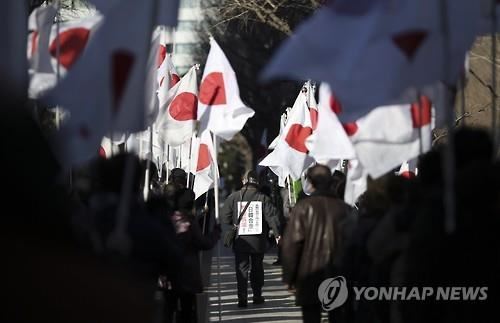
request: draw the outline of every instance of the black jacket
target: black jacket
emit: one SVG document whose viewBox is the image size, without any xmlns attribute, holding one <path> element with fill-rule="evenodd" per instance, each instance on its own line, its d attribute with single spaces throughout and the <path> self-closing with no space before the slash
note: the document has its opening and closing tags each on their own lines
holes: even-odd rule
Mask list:
<svg viewBox="0 0 500 323">
<path fill-rule="evenodd" d="M 245 186 L 239 191 L 237 191 L 228 196 L 225 202 L 221 215 L 221 221 L 226 224 L 232 225 L 236 223 L 239 217 L 237 203 L 241 201 L 261 201 L 262 203 L 263 218 L 262 225 L 262 233 L 257 235 L 251 235 L 237 236 L 233 245 L 233 250 L 236 252 L 255 253 L 265 253 L 267 248 L 269 228 L 275 232 L 279 232 L 279 223 L 278 214 L 269 197 L 258 191 L 257 187 L 251 184 Z"/>
<path fill-rule="evenodd" d="M 194 217 L 185 215 L 183 221 L 187 222 L 190 224 L 188 229 L 184 232 L 178 234 L 178 239 L 181 246 L 182 256 L 181 260 L 176 264 L 177 270 L 172 280 L 173 287 L 176 291 L 184 293 L 198 293 L 202 292 L 204 287 L 202 281 L 200 264 L 199 251 L 212 249 L 216 244 L 220 236 L 220 231 L 216 229 L 207 235 L 203 235 L 198 222 Z"/>
</svg>

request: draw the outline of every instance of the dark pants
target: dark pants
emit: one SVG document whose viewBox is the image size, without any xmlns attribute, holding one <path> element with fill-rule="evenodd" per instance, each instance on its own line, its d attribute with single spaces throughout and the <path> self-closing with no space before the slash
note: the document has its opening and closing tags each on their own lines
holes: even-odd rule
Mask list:
<svg viewBox="0 0 500 323">
<path fill-rule="evenodd" d="M 322 308 L 320 304 L 318 303 L 319 304 L 314 304 L 302 305 L 302 309 L 303 321 L 305 323 L 320 323 L 321 321 L 322 312 Z M 329 323 L 333 323 L 333 313 L 335 310 L 328 312 Z"/>
<path fill-rule="evenodd" d="M 187 323 L 196 323 L 196 298 L 195 294 L 185 293 L 168 292 L 165 299 L 166 302 L 165 307 L 165 313 L 164 322 L 168 323 L 172 322 Z"/>
<path fill-rule="evenodd" d="M 251 288 L 252 288 L 254 297 L 260 297 L 262 293 L 262 288 L 264 284 L 264 273 L 263 262 L 264 254 L 255 254 L 235 252 L 235 268 L 237 281 L 238 299 L 241 300 L 247 300 L 248 290 L 248 274 L 250 269 L 250 276 Z"/>
</svg>

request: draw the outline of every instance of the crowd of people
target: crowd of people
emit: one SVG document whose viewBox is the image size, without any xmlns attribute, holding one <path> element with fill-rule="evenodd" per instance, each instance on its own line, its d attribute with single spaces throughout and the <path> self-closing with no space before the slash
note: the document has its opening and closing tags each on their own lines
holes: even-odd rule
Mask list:
<svg viewBox="0 0 500 323">
<path fill-rule="evenodd" d="M 197 322 L 196 298 L 208 284 L 201 273 L 199 252 L 213 248 L 222 235 L 220 227 L 214 220 L 214 203 L 209 193 L 207 201 L 195 200 L 192 190 L 186 187 L 186 173 L 179 169 L 172 171 L 167 185 L 154 185 L 148 199 L 143 198 L 144 164 L 134 155 L 121 154 L 109 159 L 97 159 L 85 168 L 72 171 L 73 177 L 61 170 L 39 128 L 22 101 L 12 101 L 9 95 L 1 114 L 0 135 L 6 155 L 2 159 L 2 192 L 1 243 L 4 258 L 2 290 L 7 300 L 1 315 L 4 322 L 153 322 L 160 317 L 163 322 Z M 351 292 L 346 304 L 328 313 L 332 322 L 496 322 L 495 305 L 499 303 L 500 269 L 500 243 L 495 232 L 500 226 L 500 164 L 495 159 L 492 142 L 488 134 L 480 130 L 461 128 L 454 135 L 456 164 L 455 179 L 455 228 L 447 232 L 444 203 L 443 148 L 439 146 L 419 158 L 418 177 L 408 179 L 391 173 L 376 180 L 369 179 L 367 190 L 353 207 L 342 202 L 346 176 L 320 165 L 312 166 L 306 174 L 312 189 L 301 197 L 293 208 L 287 207 L 275 180 L 270 181 L 254 172 L 247 173 L 241 190 L 230 195 L 221 210 L 221 221 L 235 226 L 248 201 L 261 202 L 260 206 L 250 205 L 261 214 L 261 233 L 237 234 L 232 247 L 235 253 L 239 307 L 247 307 L 249 277 L 255 305 L 265 302 L 262 259 L 269 243 L 275 240 L 280 248 L 284 282 L 302 309 L 304 322 L 319 322 L 322 313 L 317 289 L 325 278 L 343 275 L 350 286 L 487 286 L 487 299 L 482 301 L 411 301 L 357 300 Z M 154 294 L 163 294 L 166 306 L 158 308 Z"/>
<path fill-rule="evenodd" d="M 439 146 L 419 158 L 418 177 L 405 178 L 393 172 L 375 180 L 368 179 L 368 188 L 353 208 L 346 205 L 338 194 L 338 180 L 333 177 L 327 167 L 318 165 L 309 169 L 307 175 L 313 187 L 311 195 L 299 201 L 292 210 L 283 238 L 283 280 L 296 296 L 296 302 L 302 309 L 304 322 L 320 322 L 322 307 L 318 292 L 321 282 L 329 278 L 343 275 L 349 288 L 376 287 L 436 288 L 457 287 L 486 288 L 487 298 L 471 300 L 461 297 L 450 300 L 423 299 L 419 298 L 387 300 L 378 298 L 358 299 L 351 289 L 346 303 L 327 313 L 331 322 L 339 323 L 346 322 L 497 322 L 496 306 L 499 302 L 500 272 L 500 243 L 495 233 L 500 223 L 500 166 L 493 153 L 493 144 L 488 133 L 481 130 L 461 128 L 454 134 L 456 163 L 454 189 L 455 202 L 454 227 L 448 230 L 444 196 L 444 146 Z"/>
</svg>

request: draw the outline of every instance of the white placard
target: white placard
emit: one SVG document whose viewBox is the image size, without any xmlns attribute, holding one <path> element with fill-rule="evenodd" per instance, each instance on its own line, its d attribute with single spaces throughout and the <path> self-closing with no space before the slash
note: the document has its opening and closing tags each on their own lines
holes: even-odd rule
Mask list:
<svg viewBox="0 0 500 323">
<path fill-rule="evenodd" d="M 262 233 L 262 201 L 251 201 L 245 212 L 242 217 L 239 226 L 238 235 L 256 235 Z M 248 202 L 247 201 L 237 202 L 238 210 L 238 215 L 240 215 L 242 208 L 244 208 Z"/>
</svg>

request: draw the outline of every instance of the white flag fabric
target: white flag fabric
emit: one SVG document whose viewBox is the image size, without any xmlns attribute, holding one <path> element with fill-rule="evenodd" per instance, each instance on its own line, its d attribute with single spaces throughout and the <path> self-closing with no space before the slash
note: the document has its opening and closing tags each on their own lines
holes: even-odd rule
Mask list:
<svg viewBox="0 0 500 323">
<path fill-rule="evenodd" d="M 58 135 L 61 140 L 61 159 L 65 165 L 82 163 L 93 157 L 99 146 L 101 139 L 108 131 L 128 133 L 145 130 L 145 107 L 150 99 L 146 96 L 145 86 L 147 70 L 146 66 L 148 58 L 152 28 L 151 15 L 153 8 L 153 0 L 120 2 L 106 17 L 82 56 L 73 66 L 70 73 L 46 96 L 45 101 L 50 104 L 59 104 L 71 112 L 68 122 L 62 126 Z"/>
<path fill-rule="evenodd" d="M 327 163 L 331 160 L 351 159 L 356 157 L 355 151 L 351 141 L 347 135 L 342 125 L 338 119 L 337 114 L 340 108 L 339 103 L 331 93 L 328 83 L 321 83 L 319 90 L 319 98 L 318 119 L 317 128 L 310 137 L 306 138 L 306 146 L 309 151 L 309 155 L 315 159 L 318 163 Z"/>
<path fill-rule="evenodd" d="M 357 159 L 353 159 L 349 161 L 346 179 L 346 183 L 344 197 L 344 201 L 348 204 L 354 206 L 360 196 L 366 191 L 367 187 L 367 182 L 368 174 L 361 164 Z"/>
<path fill-rule="evenodd" d="M 157 65 L 158 54 L 158 50 L 160 46 L 160 41 L 161 35 L 154 35 L 150 47 L 146 65 L 147 71 L 146 69 L 145 92 L 144 91 L 145 99 L 145 125 L 149 126 L 153 124 L 157 119 L 159 112 L 159 99 L 157 94 L 159 87 L 157 81 L 158 72 Z"/>
<path fill-rule="evenodd" d="M 0 52 L 0 88 L 15 92 L 19 95 L 25 96 L 28 83 L 28 64 L 26 56 L 27 48 L 26 44 L 27 26 L 27 14 L 26 1 L 12 0 L 7 0 L 2 2 L 2 9 L 0 12 L 0 39 L 2 39 L 2 49 Z"/>
<path fill-rule="evenodd" d="M 168 43 L 173 41 L 170 32 L 163 28 L 161 28 L 159 32 L 160 36 L 160 45 L 158 53 L 158 74 L 157 78 L 159 86 L 161 89 L 160 94 L 166 95 L 169 89 L 173 87 L 180 79 L 178 72 L 177 72 L 172 60 L 171 54 L 167 52 Z M 168 81 L 165 85 L 164 80 Z"/>
<path fill-rule="evenodd" d="M 212 138 L 209 131 L 205 130 L 193 145 L 193 153 L 192 160 L 196 161 L 193 168 L 195 175 L 193 190 L 195 194 L 195 199 L 196 199 L 208 191 L 213 185 L 214 181 L 213 174 L 214 174 L 213 169 L 215 166 L 215 171 L 217 178 L 214 180 L 218 180 L 218 166 L 214 162 L 216 159 L 215 150 L 213 146 Z"/>
<path fill-rule="evenodd" d="M 380 107 L 375 109 L 365 116 L 354 122 L 343 125 L 354 146 L 357 157 L 370 176 L 375 179 L 383 175 L 408 160 L 428 151 L 431 147 L 431 131 L 433 127 L 432 104 L 426 97 L 422 97 L 420 103 Z"/>
<path fill-rule="evenodd" d="M 30 15 L 28 19 L 28 29 L 30 33 L 28 36 L 28 41 L 27 45 L 28 51 L 28 57 L 31 69 L 38 73 L 53 73 L 54 71 L 52 67 L 51 59 L 49 51 L 49 44 L 52 27 L 57 10 L 51 3 L 49 5 L 36 8 Z"/>
<path fill-rule="evenodd" d="M 59 67 L 61 76 L 65 76 L 68 71 L 82 55 L 82 54 L 95 34 L 102 24 L 103 18 L 100 14 L 95 15 L 66 22 L 61 22 L 59 26 L 59 35 L 57 32 L 57 25 L 52 25 L 50 36 L 50 41 L 48 47 L 48 51 L 51 57 L 52 72 L 56 74 L 58 61 L 60 65 Z M 58 56 L 58 46 L 59 48 L 59 59 Z"/>
<path fill-rule="evenodd" d="M 235 134 L 242 129 L 248 118 L 250 118 L 255 114 L 254 110 L 245 106 L 241 100 L 239 94 L 239 90 L 235 74 L 230 64 L 222 50 L 212 37 L 210 43 L 211 47 L 207 59 L 199 91 L 198 118 L 200 122 L 201 130 L 208 129 L 214 134 L 226 140 L 231 140 Z"/>
<path fill-rule="evenodd" d="M 283 113 L 280 118 L 280 125 L 279 134 L 273 140 L 270 144 L 268 148 L 270 150 L 274 150 L 276 146 L 279 141 L 279 139 L 283 132 L 286 124 L 286 118 L 287 120 L 286 113 Z"/>
<path fill-rule="evenodd" d="M 166 153 L 163 148 L 159 140 L 157 132 L 153 130 L 153 143 L 151 148 L 151 135 L 150 130 L 146 130 L 146 131 L 135 133 L 128 135 L 125 145 L 128 152 L 133 152 L 142 159 L 147 160 L 152 160 L 159 168 L 166 160 Z M 150 152 L 152 147 L 152 153 Z"/>
<path fill-rule="evenodd" d="M 57 30 L 57 25 L 52 24 L 53 17 L 50 17 L 51 11 L 47 11 L 43 18 L 48 20 L 42 24 L 46 28 L 50 29 L 45 37 L 45 31 L 37 32 L 35 29 L 28 37 L 28 57 L 31 63 L 29 95 L 32 99 L 42 97 L 45 93 L 56 85 L 57 81 L 57 65 L 59 61 L 59 73 L 61 78 L 65 76 L 69 70 L 79 58 L 87 46 L 90 40 L 102 21 L 102 17 L 99 15 L 91 16 L 67 22 L 60 23 L 58 35 Z M 30 28 L 36 28 L 36 22 L 33 20 L 40 20 L 43 16 L 37 15 L 31 15 Z"/>
<path fill-rule="evenodd" d="M 196 67 L 192 67 L 186 74 L 174 87 L 169 90 L 167 98 L 162 103 L 156 125 L 163 141 L 172 146 L 178 146 L 190 140 L 195 130 L 196 125 L 198 98 Z"/>
<path fill-rule="evenodd" d="M 441 27 L 440 1 L 432 0 L 401 0 L 386 6 L 375 6 L 362 15 L 347 14 L 334 8 L 326 7 L 318 10 L 316 14 L 298 28 L 294 35 L 285 41 L 263 73 L 264 79 L 279 77 L 288 77 L 296 79 L 313 79 L 326 82 L 330 85 L 336 97 L 347 107 L 342 121 L 354 121 L 375 107 L 415 101 L 412 88 L 420 88 L 444 80 L 453 85 L 462 71 L 465 54 L 470 48 L 476 36 L 480 13 L 479 1 L 460 0 L 448 1 L 448 23 L 450 50 L 450 57 L 445 57 L 443 47 L 444 42 Z M 443 66 L 448 66 L 449 73 L 445 73 Z"/>
<path fill-rule="evenodd" d="M 165 47 L 162 45 L 160 48 L 160 59 L 163 55 L 160 66 L 158 68 L 158 73 L 157 80 L 161 90 L 162 89 L 167 91 L 180 81 L 180 77 L 173 63 L 172 58 L 170 54 L 166 52 L 163 53 Z"/>
<path fill-rule="evenodd" d="M 295 180 L 300 179 L 302 172 L 314 161 L 308 154 L 308 150 L 305 144 L 305 140 L 313 133 L 309 110 L 306 101 L 306 96 L 301 92 L 298 96 L 290 112 L 284 131 L 277 144 L 275 149 L 258 164 L 262 166 L 268 166 L 282 181 L 289 175 Z"/>
<path fill-rule="evenodd" d="M 108 159 L 115 155 L 118 155 L 120 151 L 118 145 L 119 144 L 114 143 L 111 139 L 107 137 L 103 137 L 101 141 L 100 147 L 98 152 L 100 157 L 107 159 Z"/>
</svg>

